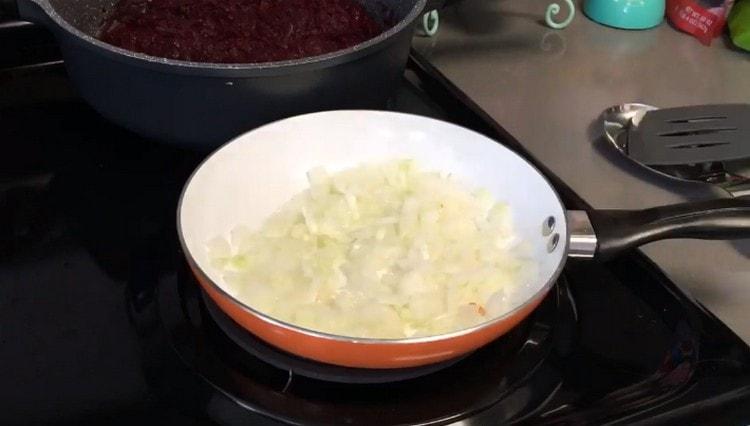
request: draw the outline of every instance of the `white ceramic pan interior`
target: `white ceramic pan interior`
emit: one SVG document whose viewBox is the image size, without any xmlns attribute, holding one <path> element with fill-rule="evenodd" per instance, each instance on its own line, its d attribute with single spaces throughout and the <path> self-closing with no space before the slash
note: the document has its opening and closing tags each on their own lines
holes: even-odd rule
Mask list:
<svg viewBox="0 0 750 426">
<path fill-rule="evenodd" d="M 568 240 L 565 212 L 557 194 L 542 174 L 520 156 L 485 136 L 452 124 L 419 116 L 381 111 L 331 111 L 298 116 L 270 124 L 240 136 L 213 153 L 196 171 L 187 184 L 178 214 L 182 237 L 190 255 L 202 271 L 229 295 L 236 296 L 236 291 L 224 282 L 219 271 L 211 267 L 207 257 L 206 242 L 219 235 L 228 236 L 231 229 L 240 224 L 257 230 L 263 221 L 293 196 L 308 187 L 307 171 L 323 165 L 330 173 L 362 164 L 410 157 L 425 169 L 452 173 L 470 188 L 486 188 L 499 200 L 509 204 L 517 235 L 527 246 L 538 268 L 538 278 L 525 285 L 516 302 L 519 306 L 549 286 L 559 273 L 566 258 Z"/>
</svg>

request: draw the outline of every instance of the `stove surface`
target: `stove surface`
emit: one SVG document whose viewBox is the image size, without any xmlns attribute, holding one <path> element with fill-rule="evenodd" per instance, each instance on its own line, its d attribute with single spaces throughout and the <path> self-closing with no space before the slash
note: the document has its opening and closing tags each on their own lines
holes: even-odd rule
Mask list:
<svg viewBox="0 0 750 426">
<path fill-rule="evenodd" d="M 10 68 L 0 71 L 0 137 L 5 155 L 0 156 L 0 343 L 0 424 L 54 424 L 164 422 L 187 424 L 403 424 L 596 423 L 748 423 L 750 398 L 750 348 L 707 311 L 679 291 L 654 265 L 636 251 L 605 264 L 571 260 L 557 286 L 536 312 L 508 336 L 439 371 L 413 379 L 383 384 L 342 384 L 313 379 L 248 353 L 225 333 L 210 314 L 180 254 L 174 225 L 177 198 L 186 178 L 205 154 L 149 142 L 106 122 L 80 100 L 70 86 L 61 63 Z M 516 142 L 415 54 L 392 109 L 446 119 L 482 131 L 521 152 Z M 554 176 L 550 176 L 570 208 L 583 208 L 587 205 Z"/>
</svg>

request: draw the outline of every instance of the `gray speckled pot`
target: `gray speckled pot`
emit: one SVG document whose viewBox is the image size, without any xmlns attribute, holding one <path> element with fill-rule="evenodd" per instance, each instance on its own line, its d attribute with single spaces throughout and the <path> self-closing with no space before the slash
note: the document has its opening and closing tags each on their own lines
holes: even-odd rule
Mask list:
<svg viewBox="0 0 750 426">
<path fill-rule="evenodd" d="M 299 60 L 257 64 L 214 64 L 169 60 L 132 52 L 109 45 L 93 37 L 114 0 L 17 0 L 20 18 L 44 25 L 56 34 L 69 75 L 82 96 L 100 113 L 110 120 L 149 138 L 208 150 L 242 132 L 277 119 L 307 112 L 336 109 L 382 108 L 395 88 L 406 64 L 415 22 L 425 9 L 427 0 L 359 0 L 376 19 L 384 20 L 383 10 L 389 10 L 389 19 L 396 24 L 380 36 L 346 50 Z M 430 7 L 438 7 L 438 2 L 430 2 Z"/>
</svg>

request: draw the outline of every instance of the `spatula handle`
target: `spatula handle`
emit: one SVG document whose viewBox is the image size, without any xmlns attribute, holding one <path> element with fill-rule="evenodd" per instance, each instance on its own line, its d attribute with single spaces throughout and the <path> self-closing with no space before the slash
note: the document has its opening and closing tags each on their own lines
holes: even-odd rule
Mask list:
<svg viewBox="0 0 750 426">
<path fill-rule="evenodd" d="M 750 196 L 750 179 L 743 176 L 729 174 L 727 180 L 717 185 L 726 191 L 734 197 L 745 197 Z"/>
</svg>

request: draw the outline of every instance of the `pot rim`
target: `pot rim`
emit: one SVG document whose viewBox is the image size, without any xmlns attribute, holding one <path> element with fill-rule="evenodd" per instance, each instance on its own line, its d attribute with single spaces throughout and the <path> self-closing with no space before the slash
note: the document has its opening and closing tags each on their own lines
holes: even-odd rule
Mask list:
<svg viewBox="0 0 750 426">
<path fill-rule="evenodd" d="M 25 0 L 40 7 L 53 22 L 63 30 L 88 47 L 99 51 L 114 59 L 162 71 L 177 72 L 189 74 L 234 73 L 243 73 L 253 72 L 253 75 L 283 74 L 301 70 L 322 68 L 352 61 L 387 45 L 391 38 L 410 26 L 422 13 L 426 5 L 426 0 L 414 0 L 414 5 L 407 15 L 396 24 L 377 36 L 349 48 L 320 55 L 291 60 L 256 63 L 218 63 L 175 60 L 140 53 L 114 46 L 76 28 L 60 16 L 48 0 Z"/>
</svg>

